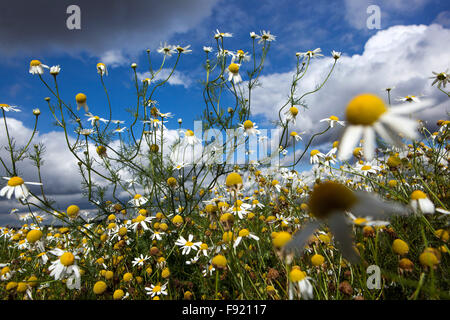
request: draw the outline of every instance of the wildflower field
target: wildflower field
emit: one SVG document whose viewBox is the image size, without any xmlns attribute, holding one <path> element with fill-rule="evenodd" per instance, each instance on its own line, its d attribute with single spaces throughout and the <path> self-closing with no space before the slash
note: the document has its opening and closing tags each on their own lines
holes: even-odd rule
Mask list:
<svg viewBox="0 0 450 320">
<path fill-rule="evenodd" d="M 128 300 L 287 300 L 304 299 L 333 300 L 450 299 L 449 254 L 450 174 L 450 120 L 436 118 L 437 131 L 415 117 L 415 112 L 431 107 L 426 98 L 410 96 L 394 100 L 395 87 L 376 91 L 372 88 L 348 99 L 348 104 L 335 107 L 345 111 L 345 120 L 331 114 L 319 123 L 326 126 L 309 136 L 292 130 L 306 108 L 305 97 L 320 94 L 340 62 L 341 52 L 327 54 L 319 49 L 296 53 L 296 68 L 285 104 L 274 111 L 279 117 L 269 138 L 252 117 L 253 95 L 275 36 L 268 31 L 251 32 L 247 48 L 234 50 L 231 34 L 217 30 L 214 35 L 215 47 L 204 47 L 202 52 L 192 52 L 189 46 L 162 45 L 156 50 L 147 50 L 148 65 L 130 64 L 136 101 L 130 101 L 129 118 L 116 120 L 107 85 L 108 65 L 101 62 L 82 72 L 97 72 L 107 103 L 102 113 L 93 114 L 88 94 L 81 92 L 71 97 L 61 97 L 59 78 L 64 69 L 57 61 L 31 60 L 29 68 L 33 81 L 40 82 L 47 95 L 45 110 L 34 109 L 34 129 L 26 144 L 19 145 L 8 129 L 9 116 L 21 110 L 15 105 L 0 104 L 8 157 L 0 158 L 2 179 L 0 195 L 15 203 L 17 209 L 8 214 L 19 214 L 22 226 L 0 226 L 0 297 L 5 300 L 51 300 L 55 299 Z M 47 180 L 40 174 L 45 162 L 45 146 L 33 140 L 42 117 L 52 117 L 58 131 L 64 132 L 66 143 L 60 147 L 70 151 L 78 165 L 69 169 L 78 172 L 82 179 L 80 190 L 92 206 L 84 209 L 78 202 L 63 208 L 46 194 Z M 204 54 L 203 105 L 198 111 L 201 133 L 172 114 L 170 107 L 157 103 L 159 90 L 167 84 L 186 54 Z M 323 56 L 331 60 L 328 72 L 313 91 L 302 92 L 299 87 L 313 60 Z M 429 70 L 429 80 L 435 95 L 450 95 L 446 87 L 450 76 L 441 70 Z M 337 129 L 344 129 L 340 139 L 333 142 L 327 153 L 314 148 L 314 141 L 324 134 Z M 179 136 L 169 141 L 167 123 L 178 123 Z M 24 161 L 34 163 L 34 176 L 22 176 Z M 138 81 L 138 71 L 148 70 L 149 77 Z M 169 65 L 171 71 L 161 79 L 159 73 Z M 248 145 L 258 147 L 256 155 L 248 151 Z M 154 57 L 162 58 L 161 66 L 153 64 Z"/>
</svg>

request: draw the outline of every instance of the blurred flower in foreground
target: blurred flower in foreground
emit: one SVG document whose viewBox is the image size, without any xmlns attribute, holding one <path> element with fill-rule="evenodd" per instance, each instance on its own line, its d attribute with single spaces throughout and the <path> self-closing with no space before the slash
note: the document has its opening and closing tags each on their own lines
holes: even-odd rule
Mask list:
<svg viewBox="0 0 450 320">
<path fill-rule="evenodd" d="M 412 108 L 410 105 L 392 108 L 388 108 L 382 99 L 375 95 L 371 94 L 361 94 L 352 99 L 349 103 L 346 110 L 346 114 L 348 125 L 344 133 L 339 146 L 338 158 L 342 160 L 346 160 L 350 158 L 354 147 L 363 135 L 364 142 L 363 146 L 364 156 L 369 160 L 373 159 L 375 146 L 375 132 L 379 134 L 385 141 L 392 145 L 401 146 L 402 142 L 399 133 L 408 138 L 415 139 L 419 136 L 417 130 L 418 123 L 414 120 L 401 116 L 402 115 L 411 113 L 424 105 L 417 102 Z"/>
<path fill-rule="evenodd" d="M 331 181 L 326 181 L 315 186 L 309 198 L 309 207 L 312 213 L 319 221 L 310 222 L 300 231 L 295 234 L 290 242 L 286 244 L 286 250 L 290 251 L 294 249 L 302 251 L 312 234 L 323 222 L 327 223 L 331 231 L 338 242 L 341 251 L 344 258 L 353 263 L 358 262 L 359 257 L 353 246 L 351 225 L 346 217 L 345 212 L 350 212 L 358 217 L 381 218 L 387 217 L 393 214 L 408 214 L 407 209 L 394 203 L 386 203 L 370 193 L 352 191 L 345 186 L 339 183 Z"/>
</svg>

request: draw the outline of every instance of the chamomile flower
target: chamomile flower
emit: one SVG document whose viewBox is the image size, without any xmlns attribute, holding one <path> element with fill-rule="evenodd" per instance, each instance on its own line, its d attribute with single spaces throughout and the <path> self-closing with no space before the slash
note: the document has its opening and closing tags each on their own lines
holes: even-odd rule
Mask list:
<svg viewBox="0 0 450 320">
<path fill-rule="evenodd" d="M 1 109 L 7 112 L 12 111 L 16 112 L 20 112 L 22 111 L 15 106 L 11 106 L 7 104 L 0 104 L 0 109 Z"/>
<path fill-rule="evenodd" d="M 290 136 L 294 138 L 296 140 L 294 141 L 298 141 L 302 140 L 301 135 L 294 131 L 293 130 L 290 134 Z"/>
<path fill-rule="evenodd" d="M 134 220 L 134 221 L 131 225 L 131 227 L 135 233 L 138 228 L 142 228 L 144 230 L 148 230 L 152 220 L 155 217 L 147 217 L 142 215 L 138 215 Z"/>
<path fill-rule="evenodd" d="M 313 164 L 317 164 L 321 161 L 320 160 L 325 158 L 325 155 L 318 150 L 316 149 L 315 149 L 310 152 L 310 163 Z"/>
<path fill-rule="evenodd" d="M 228 75 L 228 81 L 231 81 L 236 84 L 242 81 L 242 79 L 239 73 L 239 71 L 241 64 L 238 64 L 233 62 L 233 63 L 230 64 L 227 69 Z"/>
<path fill-rule="evenodd" d="M 191 249 L 194 250 L 198 250 L 200 246 L 203 243 L 199 242 L 193 242 L 193 236 L 191 233 L 188 237 L 188 240 L 181 236 L 180 237 L 175 243 L 177 245 L 181 247 L 182 249 L 182 253 L 183 255 L 187 255 L 190 253 Z"/>
<path fill-rule="evenodd" d="M 321 49 L 319 48 L 317 48 L 311 51 L 301 52 L 297 52 L 296 55 L 298 57 L 303 57 L 304 59 L 309 58 L 313 58 L 321 56 L 324 56 L 320 53 L 321 51 Z"/>
<path fill-rule="evenodd" d="M 134 199 L 129 200 L 129 203 L 137 207 L 141 206 L 148 202 L 148 199 L 145 197 L 139 194 L 137 194 L 132 198 Z M 132 181 L 126 181 L 130 183 L 130 188 L 133 182 L 134 185 L 135 181 L 130 179 Z"/>
<path fill-rule="evenodd" d="M 34 75 L 37 74 L 42 75 L 44 72 L 44 68 L 49 69 L 49 67 L 48 66 L 41 63 L 41 61 L 37 60 L 32 60 L 30 63 L 29 73 L 34 74 Z"/>
<path fill-rule="evenodd" d="M 404 107 L 388 108 L 382 99 L 375 95 L 371 94 L 361 94 L 352 99 L 349 103 L 346 110 L 346 114 L 348 125 L 339 144 L 338 158 L 342 160 L 346 160 L 350 158 L 355 145 L 363 135 L 364 143 L 363 147 L 364 155 L 367 160 L 373 160 L 375 144 L 375 131 L 387 142 L 394 145 L 402 145 L 398 132 L 407 138 L 414 139 L 418 137 L 417 126 L 417 122 L 411 119 L 401 116 L 402 114 L 411 113 L 414 109 Z"/>
<path fill-rule="evenodd" d="M 327 122 L 332 129 L 336 123 L 342 126 L 345 126 L 345 122 L 343 121 L 339 121 L 339 118 L 333 115 L 328 118 L 321 119 L 320 122 Z"/>
<path fill-rule="evenodd" d="M 99 123 L 99 121 L 101 121 L 105 123 L 109 121 L 103 118 L 98 117 L 100 116 L 95 116 L 91 113 L 87 113 L 86 116 L 88 117 L 90 117 L 86 120 L 91 122 L 91 126 L 95 126 L 94 125 Z"/>
<path fill-rule="evenodd" d="M 30 194 L 28 189 L 25 184 L 34 185 L 42 185 L 42 183 L 32 182 L 25 182 L 22 178 L 17 176 L 12 176 L 14 177 L 3 177 L 3 179 L 8 180 L 7 185 L 0 190 L 0 196 L 6 196 L 9 200 L 13 194 L 17 200 L 23 200 L 27 198 Z"/>
<path fill-rule="evenodd" d="M 147 295 L 150 295 L 153 299 L 153 297 L 163 295 L 167 295 L 167 289 L 166 291 L 167 285 L 167 283 L 163 285 L 159 284 L 153 285 L 153 284 L 149 287 L 145 287 L 146 292 L 147 290 Z"/>
<path fill-rule="evenodd" d="M 408 96 L 397 98 L 399 99 L 395 99 L 398 101 L 405 102 L 420 102 L 420 99 L 416 96 L 412 95 L 408 95 Z"/>
<path fill-rule="evenodd" d="M 106 65 L 103 63 L 98 63 L 96 67 L 97 68 L 97 72 L 102 76 L 104 75 L 108 75 L 108 71 Z"/>
<path fill-rule="evenodd" d="M 296 118 L 299 112 L 298 108 L 296 106 L 292 106 L 284 113 L 286 116 L 286 120 L 289 121 L 290 121 L 295 124 L 296 122 Z"/>
<path fill-rule="evenodd" d="M 337 52 L 333 50 L 332 50 L 331 54 L 334 59 L 336 60 L 340 58 L 341 56 L 341 52 Z"/>
<path fill-rule="evenodd" d="M 186 53 L 190 53 L 193 51 L 189 49 L 191 46 L 192 45 L 188 45 L 184 47 L 183 47 L 179 45 L 175 46 L 174 45 L 175 50 L 179 52 L 179 53 L 188 54 Z"/>
<path fill-rule="evenodd" d="M 213 51 L 213 48 L 208 46 L 203 46 L 203 50 L 205 53 L 209 53 Z"/>
<path fill-rule="evenodd" d="M 369 175 L 370 174 L 375 174 L 381 170 L 383 169 L 381 167 L 374 164 L 374 161 L 368 161 L 370 162 L 361 163 L 357 163 L 355 169 L 358 172 L 365 176 Z"/>
<path fill-rule="evenodd" d="M 260 134 L 260 131 L 256 129 L 259 127 L 255 125 L 257 124 L 255 123 L 250 120 L 246 120 L 244 123 L 238 125 L 243 131 L 245 136 L 256 135 Z"/>
<path fill-rule="evenodd" d="M 449 71 L 437 73 L 433 71 L 434 76 L 429 78 L 434 79 L 433 83 L 432 81 L 432 86 L 437 83 L 437 87 L 439 88 L 443 87 L 444 89 L 446 86 L 446 84 L 450 82 L 450 78 L 448 72 Z"/>
<path fill-rule="evenodd" d="M 217 29 L 216 28 L 216 33 L 214 34 L 214 38 L 217 39 L 222 39 L 226 37 L 232 37 L 232 33 L 225 33 L 221 32 Z"/>
<path fill-rule="evenodd" d="M 410 205 L 416 213 L 419 212 L 426 214 L 431 214 L 435 212 L 435 207 L 433 203 L 422 190 L 416 190 L 411 193 L 410 198 Z"/>
<path fill-rule="evenodd" d="M 201 143 L 200 139 L 199 139 L 195 136 L 193 131 L 191 130 L 186 130 L 185 133 L 185 135 L 183 139 L 183 143 L 187 144 L 188 145 L 193 145 Z"/>
<path fill-rule="evenodd" d="M 264 29 L 261 33 L 260 37 L 259 35 L 260 41 L 259 39 L 258 43 L 263 43 L 268 42 L 275 41 L 276 37 L 276 36 L 271 34 L 270 31 L 266 31 Z"/>
<path fill-rule="evenodd" d="M 133 261 L 132 263 L 134 267 L 139 266 L 143 266 L 146 260 L 150 259 L 150 257 L 146 255 L 145 257 L 142 253 L 140 256 L 141 257 L 136 257 Z"/>
<path fill-rule="evenodd" d="M 165 43 L 160 45 L 160 46 L 157 50 L 157 52 L 169 57 L 173 54 L 176 53 L 176 50 L 174 46 L 172 45 L 168 45 L 165 41 Z"/>
<path fill-rule="evenodd" d="M 341 183 L 330 181 L 326 181 L 316 184 L 309 198 L 309 207 L 311 212 L 318 220 L 305 225 L 302 230 L 296 233 L 291 241 L 286 246 L 286 250 L 303 250 L 313 232 L 320 227 L 321 223 L 326 223 L 338 242 L 339 247 L 344 258 L 351 262 L 357 262 L 359 257 L 353 246 L 351 226 L 345 212 L 352 212 L 355 216 L 360 217 L 383 218 L 393 214 L 408 214 L 408 210 L 394 203 L 387 203 L 370 193 L 359 191 L 352 191 Z"/>
<path fill-rule="evenodd" d="M 253 233 L 249 232 L 249 230 L 247 229 L 241 229 L 238 234 L 238 236 L 235 241 L 233 245 L 233 248 L 236 248 L 244 238 L 250 238 L 254 240 L 259 241 L 259 237 L 257 236 Z"/>
<path fill-rule="evenodd" d="M 307 276 L 306 272 L 302 271 L 298 267 L 294 267 L 289 274 L 290 285 L 289 286 L 289 299 L 292 300 L 296 297 L 305 299 L 306 300 L 313 299 L 314 295 L 313 294 L 313 287 L 311 283 L 312 278 Z"/>
<path fill-rule="evenodd" d="M 67 279 L 66 285 L 68 289 L 80 289 L 81 283 L 81 277 L 79 268 L 76 262 L 79 258 L 74 252 L 64 251 L 58 248 L 51 250 L 50 253 L 60 258 L 52 262 L 51 266 L 49 267 L 50 275 L 56 279 L 54 280 L 60 280 Z"/>
<path fill-rule="evenodd" d="M 87 102 L 87 98 L 85 94 L 83 93 L 78 93 L 75 97 L 76 102 L 77 106 L 77 111 L 79 111 L 81 107 L 83 107 L 86 113 L 90 110 L 89 109 L 86 102 Z"/>
<path fill-rule="evenodd" d="M 59 74 L 61 69 L 59 65 L 55 65 L 55 66 L 50 67 L 50 74 L 55 76 Z"/>
</svg>

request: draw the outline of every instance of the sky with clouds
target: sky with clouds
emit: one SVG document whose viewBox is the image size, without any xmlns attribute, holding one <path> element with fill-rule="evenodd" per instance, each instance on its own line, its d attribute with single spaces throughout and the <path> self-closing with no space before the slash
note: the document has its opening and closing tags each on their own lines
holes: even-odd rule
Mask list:
<svg viewBox="0 0 450 320">
<path fill-rule="evenodd" d="M 330 79 L 319 94 L 308 96 L 305 101 L 309 108 L 302 112 L 295 129 L 306 132 L 306 136 L 326 127 L 318 120 L 332 115 L 343 117 L 346 103 L 356 94 L 366 92 L 383 93 L 383 88 L 395 86 L 392 95 L 394 99 L 408 95 L 421 95 L 432 102 L 432 106 L 416 116 L 431 122 L 446 117 L 450 109 L 448 98 L 431 86 L 431 71 L 440 72 L 450 68 L 450 3 L 446 0 L 382 0 L 302 1 L 286 0 L 272 1 L 174 0 L 170 1 L 136 0 L 132 1 L 100 0 L 57 1 L 36 0 L 31 7 L 26 0 L 0 3 L 0 50 L 2 57 L 0 64 L 0 102 L 18 106 L 23 112 L 8 113 L 8 126 L 18 144 L 24 143 L 31 133 L 34 122 L 32 109 L 39 108 L 42 112 L 34 142 L 42 142 L 47 146 L 42 180 L 51 182 L 45 188 L 62 208 L 77 201 L 87 209 L 88 205 L 80 196 L 80 182 L 75 158 L 61 147 L 64 143 L 64 135 L 53 123 L 44 98 L 51 95 L 37 77 L 28 73 L 30 59 L 38 59 L 49 66 L 61 65 L 59 80 L 61 94 L 64 100 L 75 106 L 74 96 L 79 92 L 86 93 L 91 112 L 106 117 L 106 98 L 96 70 L 96 63 L 103 62 L 108 66 L 109 75 L 104 79 L 112 101 L 114 119 L 128 120 L 129 116 L 125 110 L 136 102 L 131 63 L 136 62 L 139 80 L 148 76 L 148 62 L 145 50 L 150 49 L 154 64 L 159 65 L 162 57 L 156 51 L 163 42 L 182 46 L 191 45 L 192 54 L 183 55 L 171 80 L 156 96 L 160 112 L 171 112 L 176 116 L 167 125 L 169 129 L 177 129 L 176 118 L 183 118 L 183 127 L 190 128 L 204 109 L 201 81 L 204 77 L 204 57 L 203 46 L 215 46 L 214 33 L 216 29 L 234 34 L 232 38 L 225 39 L 225 46 L 231 50 L 251 51 L 250 31 L 268 30 L 277 37 L 272 43 L 261 79 L 261 85 L 252 96 L 252 116 L 261 128 L 270 128 L 279 108 L 286 100 L 296 61 L 295 53 L 321 48 L 324 56 L 313 61 L 307 74 L 299 86 L 299 92 L 306 92 L 316 87 L 326 75 L 333 62 L 329 52 L 335 50 L 343 53 Z M 67 6 L 77 4 L 81 10 L 81 30 L 69 30 L 66 26 Z M 366 22 L 369 16 L 366 9 L 371 5 L 378 5 L 381 11 L 381 29 L 368 29 Z M 17 205 L 16 201 L 0 199 L 0 224 L 7 223 L 9 210 Z M 338 128 L 317 140 L 317 147 L 327 149 L 329 143 L 339 138 Z M 36 172 L 26 161 L 21 164 L 20 171 L 26 181 L 36 181 Z M 0 156 L 6 159 L 4 125 L 0 122 Z M 168 59 L 161 75 L 166 75 L 175 61 L 174 57 Z"/>
</svg>

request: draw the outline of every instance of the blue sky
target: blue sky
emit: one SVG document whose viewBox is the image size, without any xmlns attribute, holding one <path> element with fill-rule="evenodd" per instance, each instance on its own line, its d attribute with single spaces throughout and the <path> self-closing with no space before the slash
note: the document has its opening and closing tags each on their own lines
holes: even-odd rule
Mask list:
<svg viewBox="0 0 450 320">
<path fill-rule="evenodd" d="M 383 95 L 382 89 L 394 85 L 393 98 L 412 94 L 432 100 L 433 107 L 418 115 L 432 126 L 438 118 L 447 117 L 450 108 L 445 96 L 432 87 L 430 77 L 432 71 L 442 72 L 450 67 L 450 4 L 444 0 L 383 0 L 377 1 L 355 0 L 329 1 L 269 1 L 175 0 L 163 3 L 159 1 L 61 1 L 37 0 L 31 9 L 26 0 L 18 0 L 12 3 L 0 3 L 0 51 L 2 55 L 0 62 L 0 102 L 18 106 L 23 112 L 8 114 L 11 130 L 19 143 L 26 141 L 34 120 L 32 109 L 39 108 L 41 112 L 36 140 L 47 144 L 47 167 L 43 169 L 43 175 L 54 183 L 48 188 L 62 207 L 80 200 L 78 173 L 68 165 L 75 161 L 61 151 L 61 130 L 54 125 L 44 98 L 51 95 L 38 78 L 28 72 L 30 59 L 38 59 L 48 66 L 61 65 L 61 71 L 58 78 L 61 95 L 66 102 L 75 106 L 75 95 L 79 92 L 86 93 L 91 113 L 107 118 L 107 101 L 96 70 L 96 64 L 104 61 L 110 74 L 104 79 L 112 101 L 114 119 L 126 120 L 125 127 L 130 125 L 130 117 L 124 110 L 136 104 L 131 62 L 138 63 L 138 73 L 149 71 L 145 49 L 150 49 L 154 65 L 158 65 L 163 57 L 156 52 L 161 42 L 183 46 L 190 45 L 193 52 L 182 56 L 172 83 L 159 90 L 154 97 L 161 112 L 171 112 L 175 117 L 166 125 L 170 129 L 178 128 L 177 118 L 183 118 L 183 128 L 191 128 L 204 108 L 200 81 L 205 75 L 202 65 L 205 61 L 203 46 L 215 46 L 214 31 L 231 32 L 234 37 L 225 39 L 226 49 L 250 51 L 252 43 L 248 33 L 268 30 L 277 37 L 271 47 L 261 79 L 262 87 L 255 91 L 251 118 L 262 128 L 269 128 L 277 109 L 285 101 L 296 62 L 295 53 L 320 48 L 325 56 L 314 61 L 299 88 L 300 92 L 313 89 L 325 76 L 334 60 L 329 56 L 332 49 L 343 53 L 330 80 L 319 94 L 307 97 L 308 110 L 302 113 L 295 129 L 310 135 L 325 127 L 319 120 L 334 115 L 342 117 L 346 102 L 356 94 L 363 92 L 375 92 Z M 71 4 L 78 4 L 81 10 L 81 30 L 67 30 L 66 25 L 66 7 Z M 376 4 L 381 9 L 381 29 L 367 29 L 367 6 Z M 331 142 L 339 138 L 341 132 L 337 129 L 320 138 L 313 146 L 325 152 L 329 150 Z M 35 181 L 36 172 L 24 165 L 21 170 L 28 181 Z M 0 198 L 1 212 L 8 211 L 17 204 Z M 4 129 L 0 123 L 0 144 L 5 145 Z M 172 57 L 166 61 L 166 67 L 171 67 L 176 60 Z M 52 78 L 47 72 L 43 77 L 51 83 Z M 84 112 L 80 111 L 79 116 L 85 122 Z"/>
<path fill-rule="evenodd" d="M 204 58 L 203 45 L 214 45 L 213 33 L 217 28 L 221 31 L 233 33 L 233 38 L 225 40 L 230 50 L 243 49 L 250 52 L 251 44 L 249 36 L 250 31 L 270 30 L 278 38 L 272 44 L 264 74 L 286 72 L 292 69 L 295 64 L 295 52 L 311 50 L 319 46 L 326 55 L 332 50 L 341 51 L 347 55 L 360 54 L 366 41 L 379 30 L 359 29 L 353 26 L 348 17 L 348 12 L 351 8 L 347 1 L 317 1 L 313 3 L 306 1 L 216 1 L 199 21 L 185 32 L 175 32 L 158 40 L 181 45 L 191 44 L 192 54 L 183 56 L 177 69 L 189 84 L 167 86 L 156 95 L 161 110 L 174 113 L 178 117 L 182 117 L 186 124 L 191 122 L 202 109 L 201 86 L 196 82 L 204 77 L 202 66 Z M 59 78 L 62 96 L 69 102 L 74 103 L 74 95 L 79 92 L 86 93 L 93 113 L 101 115 L 105 108 L 106 99 L 95 68 L 96 63 L 101 61 L 102 54 L 91 50 L 87 47 L 76 54 L 62 51 L 57 44 L 52 45 L 52 38 L 42 35 L 42 40 L 46 45 L 19 51 L 5 57 L 0 65 L 0 73 L 6 76 L 0 78 L 0 93 L 4 102 L 19 106 L 24 112 L 13 115 L 26 123 L 32 121 L 33 117 L 29 111 L 38 106 L 43 113 L 40 122 L 39 131 L 46 132 L 53 129 L 44 98 L 50 95 L 37 78 L 28 73 L 28 64 L 31 59 L 39 59 L 44 63 L 50 65 L 60 65 L 62 69 Z M 138 44 L 132 43 L 133 51 L 127 49 L 127 42 L 122 43 L 123 47 L 114 47 L 119 51 L 123 51 L 125 56 L 118 66 L 108 66 L 110 74 L 105 80 L 112 99 L 115 118 L 124 119 L 128 116 L 122 110 L 134 102 L 134 89 L 132 78 L 131 62 L 139 63 L 138 71 L 145 72 L 148 66 L 145 50 L 149 48 L 154 51 L 152 57 L 157 65 L 161 57 L 156 51 L 160 43 L 154 35 L 150 44 L 146 44 L 145 37 Z M 367 4 L 379 4 L 381 11 L 381 29 L 397 24 L 423 24 L 428 25 L 435 21 L 439 14 L 449 9 L 448 1 L 399 1 L 397 6 L 381 1 L 372 1 Z M 67 37 L 80 32 L 92 32 L 83 28 L 84 7 L 80 5 L 82 14 L 81 31 L 66 32 Z M 365 19 L 369 16 L 360 9 L 359 19 Z M 127 21 L 121 21 L 121 28 L 127 29 Z M 181 22 L 189 17 L 178 13 Z M 108 8 L 102 18 L 108 20 Z M 170 58 L 168 64 L 172 65 L 176 58 Z M 69 16 L 63 12 L 62 18 Z M 142 28 L 147 24 L 143 20 Z M 175 120 L 171 127 L 176 127 Z"/>
</svg>

